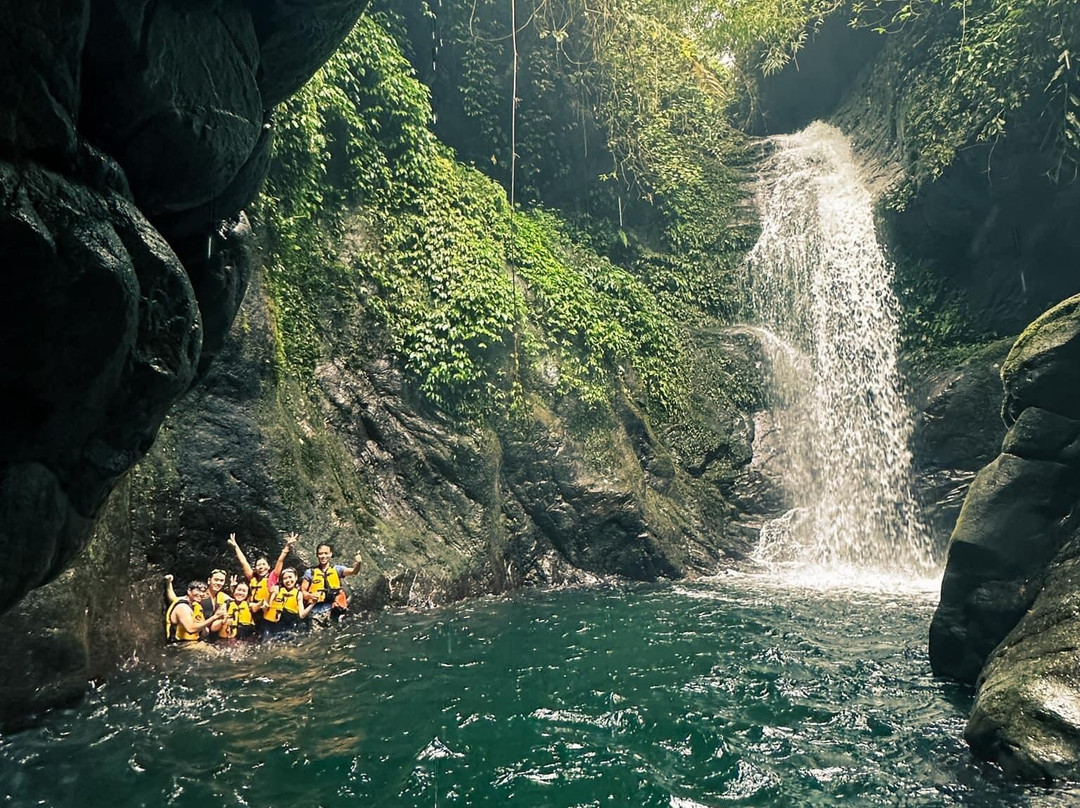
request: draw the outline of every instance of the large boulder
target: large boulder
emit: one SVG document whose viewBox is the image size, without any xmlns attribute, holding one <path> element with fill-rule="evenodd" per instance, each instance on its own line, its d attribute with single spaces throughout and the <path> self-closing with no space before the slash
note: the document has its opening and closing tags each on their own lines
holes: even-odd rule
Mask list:
<svg viewBox="0 0 1080 808">
<path fill-rule="evenodd" d="M 169 404 L 187 389 L 194 377 L 201 345 L 200 315 L 186 273 L 173 252 L 121 190 L 88 186 L 31 164 L 20 168 L 0 163 L 0 233 L 10 274 L 0 326 L 0 344 L 5 346 L 0 392 L 6 408 L 0 440 L 0 544 L 5 560 L 0 577 L 0 604 L 7 605 L 60 572 L 78 550 L 114 481 L 148 450 Z"/>
<path fill-rule="evenodd" d="M 1010 353 L 1002 370 L 1005 391 L 1002 416 L 1006 423 L 1013 424 L 1027 407 L 1037 407 L 1073 419 L 1080 419 L 1080 396 L 1076 395 L 1080 387 L 1080 294 L 1058 304 L 1036 320 L 1020 337 Z"/>
<path fill-rule="evenodd" d="M 1080 701 L 1080 689 L 1066 659 L 1079 625 L 1072 593 L 1076 575 L 1075 510 L 1080 498 L 1080 402 L 1075 395 L 1080 364 L 1080 296 L 1057 305 L 1033 323 L 1016 342 L 1001 371 L 1005 391 L 1002 417 L 1011 424 L 997 459 L 979 473 L 968 494 L 951 540 L 940 602 L 930 629 L 930 660 L 935 673 L 978 685 L 977 705 L 967 733 L 976 751 L 1026 775 L 1076 773 L 1078 737 L 1069 705 Z"/>
<path fill-rule="evenodd" d="M 255 78 L 260 59 L 253 19 L 242 4 L 210 2 L 164 3 L 147 0 L 95 0 L 84 51 L 80 132 L 121 163 L 139 205 L 148 217 L 204 206 L 221 195 L 253 152 L 263 127 L 263 103 Z M 258 180 L 248 190 L 246 204 L 258 189 Z"/>
<path fill-rule="evenodd" d="M 996 647 L 1030 607 L 1041 586 L 1043 570 L 1060 546 L 1060 524 L 1075 503 L 1075 472 L 1060 462 L 1037 460 L 1005 452 L 978 474 L 965 500 L 950 543 L 940 600 L 930 628 L 930 658 L 935 674 L 974 684 L 989 653 Z"/>
<path fill-rule="evenodd" d="M 253 16 L 260 56 L 259 67 L 256 78 L 265 106 L 269 108 L 291 96 L 332 54 L 350 31 L 361 9 L 367 4 L 367 0 L 262 0 L 256 3 L 247 3 Z"/>
<path fill-rule="evenodd" d="M 1075 780 L 1080 767 L 1080 684 L 1076 678 L 1080 665 L 1080 532 L 1073 527 L 1071 538 L 1053 563 L 1043 588 L 1029 612 L 990 656 L 979 679 L 977 696 L 964 736 L 978 756 L 997 762 L 1009 775 L 1028 780 Z"/>
<path fill-rule="evenodd" d="M 249 4 L 209 0 L 47 0 L 31 3 L 0 0 L 0 64 L 6 77 L 0 90 L 0 244 L 8 270 L 0 328 L 4 422 L 0 429 L 0 548 L 6 561 L 0 576 L 0 613 L 31 589 L 57 576 L 87 540 L 97 514 L 117 479 L 146 453 L 169 406 L 188 389 L 222 345 L 247 286 L 249 228 L 241 210 L 257 193 L 270 160 L 269 108 L 301 85 L 344 38 L 366 0 L 318 0 Z"/>
</svg>

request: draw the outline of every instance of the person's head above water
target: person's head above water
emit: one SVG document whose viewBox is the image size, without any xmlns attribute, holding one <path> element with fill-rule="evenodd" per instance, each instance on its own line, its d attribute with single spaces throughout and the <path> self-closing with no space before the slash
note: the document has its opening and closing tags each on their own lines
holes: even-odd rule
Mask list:
<svg viewBox="0 0 1080 808">
<path fill-rule="evenodd" d="M 256 560 L 253 568 L 255 573 L 258 578 L 262 578 L 266 576 L 270 570 L 270 564 L 267 558 L 264 555 Z"/>
<path fill-rule="evenodd" d="M 233 587 L 232 594 L 233 599 L 238 602 L 241 602 L 247 599 L 249 592 L 249 587 L 247 583 L 243 581 L 240 581 Z"/>
<path fill-rule="evenodd" d="M 317 545 L 316 554 L 320 566 L 324 566 L 328 564 L 334 553 L 332 546 L 328 543 L 321 543 Z"/>
<path fill-rule="evenodd" d="M 226 579 L 226 572 L 220 569 L 216 569 L 212 571 L 207 583 L 209 591 L 214 595 L 221 591 L 225 585 Z"/>
<path fill-rule="evenodd" d="M 194 580 L 189 583 L 187 590 L 188 594 L 200 597 L 205 595 L 207 591 L 207 585 L 204 581 Z"/>
<path fill-rule="evenodd" d="M 281 584 L 286 589 L 292 589 L 295 585 L 297 581 L 297 574 L 296 570 L 290 567 L 283 570 L 281 574 Z"/>
</svg>

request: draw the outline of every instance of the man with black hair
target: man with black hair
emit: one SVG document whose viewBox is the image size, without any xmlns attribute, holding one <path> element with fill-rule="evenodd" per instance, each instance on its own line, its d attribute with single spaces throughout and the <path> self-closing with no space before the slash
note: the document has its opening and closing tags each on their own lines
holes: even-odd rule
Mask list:
<svg viewBox="0 0 1080 808">
<path fill-rule="evenodd" d="M 301 586 L 305 601 L 314 604 L 312 615 L 313 622 L 321 626 L 340 619 L 347 611 L 349 601 L 342 582 L 345 577 L 354 576 L 359 573 L 363 558 L 360 553 L 355 554 L 353 568 L 331 564 L 334 550 L 329 543 L 320 543 L 315 550 L 319 566 L 305 570 Z"/>
<path fill-rule="evenodd" d="M 219 629 L 225 617 L 224 609 L 215 609 L 208 614 L 204 612 L 204 602 L 207 598 L 207 583 L 193 579 L 188 586 L 186 596 L 172 600 L 167 610 L 165 618 L 166 640 L 171 643 L 180 642 L 196 642 L 206 638 L 207 628 L 211 632 Z M 167 575 L 166 580 L 167 587 L 171 591 L 172 575 Z"/>
</svg>

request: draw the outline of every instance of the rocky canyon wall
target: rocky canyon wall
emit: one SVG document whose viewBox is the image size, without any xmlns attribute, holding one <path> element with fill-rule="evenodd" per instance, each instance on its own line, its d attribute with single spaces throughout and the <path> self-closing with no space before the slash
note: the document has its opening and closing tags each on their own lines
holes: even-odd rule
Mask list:
<svg viewBox="0 0 1080 808">
<path fill-rule="evenodd" d="M 60 573 L 86 544 L 95 519 L 118 478 L 146 453 L 167 410 L 205 370 L 221 346 L 242 298 L 249 270 L 245 244 L 250 230 L 242 210 L 257 193 L 268 165 L 273 107 L 297 88 L 320 66 L 351 28 L 365 3 L 352 0 L 253 3 L 132 0 L 49 0 L 35 4 L 5 0 L 0 7 L 0 60 L 5 78 L 0 94 L 0 240 L 8 272 L 0 330 L 0 397 L 6 410 L 0 437 L 0 546 L 6 560 L 0 575 L 0 612 Z"/>
</svg>

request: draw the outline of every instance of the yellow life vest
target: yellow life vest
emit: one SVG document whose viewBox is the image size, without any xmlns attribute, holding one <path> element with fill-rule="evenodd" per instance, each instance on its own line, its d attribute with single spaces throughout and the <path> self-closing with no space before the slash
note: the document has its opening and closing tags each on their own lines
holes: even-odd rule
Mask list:
<svg viewBox="0 0 1080 808">
<path fill-rule="evenodd" d="M 254 616 L 249 603 L 245 601 L 240 603 L 234 602 L 230 608 L 230 616 L 235 615 L 235 621 L 237 625 L 254 625 Z"/>
<path fill-rule="evenodd" d="M 198 602 L 201 607 L 202 614 L 207 617 L 213 614 L 220 605 L 229 603 L 232 599 L 223 591 L 219 591 L 216 596 L 212 597 L 209 595 Z"/>
<path fill-rule="evenodd" d="M 250 578 L 249 585 L 249 601 L 256 603 L 268 600 L 270 596 L 269 583 L 269 574 L 260 579 L 254 576 Z"/>
<path fill-rule="evenodd" d="M 189 633 L 181 622 L 172 623 L 172 616 L 177 606 L 182 603 L 187 605 L 191 608 L 194 623 L 200 623 L 204 620 L 202 607 L 200 602 L 190 603 L 185 597 L 175 601 L 168 607 L 165 617 L 166 641 L 171 643 L 176 642 L 189 642 L 201 640 L 199 633 Z"/>
<path fill-rule="evenodd" d="M 279 587 L 271 597 L 263 617 L 267 622 L 276 623 L 280 621 L 283 611 L 300 617 L 300 599 L 301 591 L 297 588 L 288 591 L 283 587 Z"/>
<path fill-rule="evenodd" d="M 254 619 L 248 601 L 239 602 L 233 601 L 228 604 L 227 618 L 218 632 L 218 636 L 224 639 L 233 639 L 238 635 L 238 626 L 254 626 Z"/>
<path fill-rule="evenodd" d="M 325 572 L 319 568 L 313 568 L 312 577 L 307 591 L 318 595 L 316 602 L 321 603 L 333 600 L 342 586 L 340 577 L 334 565 L 330 565 Z"/>
</svg>

